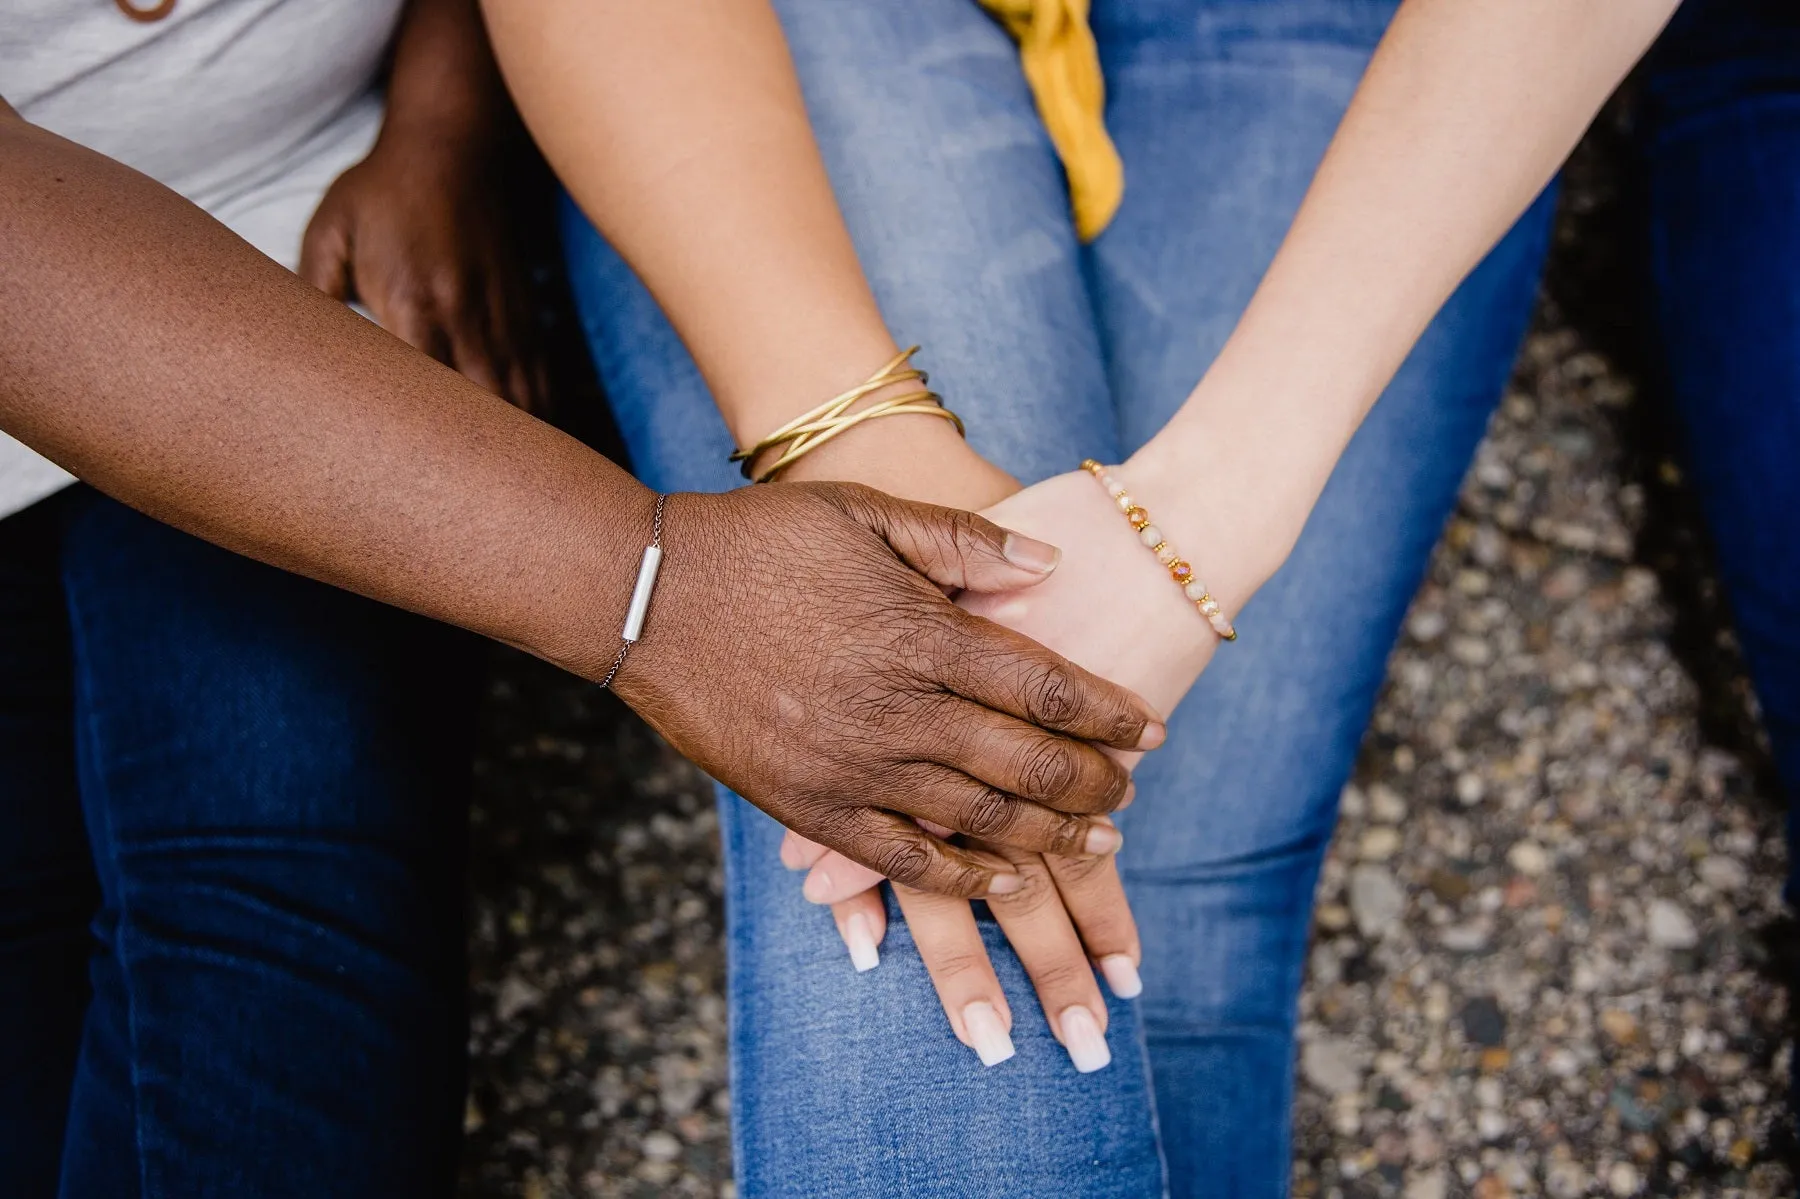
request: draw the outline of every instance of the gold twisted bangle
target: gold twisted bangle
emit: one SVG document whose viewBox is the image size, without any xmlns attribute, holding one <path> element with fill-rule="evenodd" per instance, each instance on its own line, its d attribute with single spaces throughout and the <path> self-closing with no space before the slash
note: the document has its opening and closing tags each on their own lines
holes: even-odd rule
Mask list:
<svg viewBox="0 0 1800 1199">
<path fill-rule="evenodd" d="M 905 414 L 933 415 L 949 420 L 961 435 L 967 436 L 962 419 L 942 405 L 941 396 L 922 388 L 881 400 L 852 413 L 849 408 L 878 390 L 900 383 L 929 381 L 926 373 L 910 366 L 910 358 L 921 349 L 915 345 L 897 355 L 866 381 L 789 422 L 751 446 L 734 452 L 728 460 L 741 463 L 744 476 L 756 483 L 769 481 L 804 455 L 859 424 L 880 417 Z M 762 470 L 754 470 L 754 462 L 767 451 L 783 446 L 782 452 Z"/>
</svg>

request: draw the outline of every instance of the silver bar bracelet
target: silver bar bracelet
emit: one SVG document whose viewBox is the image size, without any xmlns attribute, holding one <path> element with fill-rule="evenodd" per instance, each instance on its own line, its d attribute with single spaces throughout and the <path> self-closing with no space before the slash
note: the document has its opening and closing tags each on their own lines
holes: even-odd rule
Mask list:
<svg viewBox="0 0 1800 1199">
<path fill-rule="evenodd" d="M 632 643 L 639 639 L 647 612 L 662 557 L 661 547 L 654 544 L 645 548 L 639 573 L 629 607 L 622 635 L 623 642 Z"/>
<path fill-rule="evenodd" d="M 664 508 L 667 496 L 659 494 L 656 500 L 653 520 L 652 543 L 645 548 L 621 636 L 621 646 L 608 672 L 599 685 L 603 689 L 609 688 L 622 666 L 630 649 L 641 637 L 663 555 L 661 539 Z"/>
</svg>

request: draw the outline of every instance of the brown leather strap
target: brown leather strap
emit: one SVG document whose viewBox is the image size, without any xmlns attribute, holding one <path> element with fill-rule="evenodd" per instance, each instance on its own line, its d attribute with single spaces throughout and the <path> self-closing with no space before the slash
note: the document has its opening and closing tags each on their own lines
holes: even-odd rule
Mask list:
<svg viewBox="0 0 1800 1199">
<path fill-rule="evenodd" d="M 147 23 L 161 20 L 170 14 L 175 6 L 177 0 L 159 0 L 150 8 L 140 8 L 131 0 L 115 0 L 116 5 L 121 12 L 135 21 Z"/>
</svg>

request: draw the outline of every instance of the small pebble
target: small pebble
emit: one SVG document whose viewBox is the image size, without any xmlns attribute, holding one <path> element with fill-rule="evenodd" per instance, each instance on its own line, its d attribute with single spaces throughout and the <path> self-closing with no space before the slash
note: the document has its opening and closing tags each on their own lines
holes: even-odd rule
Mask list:
<svg viewBox="0 0 1800 1199">
<path fill-rule="evenodd" d="M 1652 944 L 1671 949 L 1692 949 L 1698 942 L 1698 932 L 1692 919 L 1684 909 L 1669 900 L 1658 898 L 1650 901 L 1647 912 L 1648 935 Z"/>
</svg>

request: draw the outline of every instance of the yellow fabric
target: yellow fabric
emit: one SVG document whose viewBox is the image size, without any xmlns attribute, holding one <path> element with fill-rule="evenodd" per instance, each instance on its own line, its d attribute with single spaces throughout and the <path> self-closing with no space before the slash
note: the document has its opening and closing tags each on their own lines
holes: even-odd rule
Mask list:
<svg viewBox="0 0 1800 1199">
<path fill-rule="evenodd" d="M 1019 42 L 1024 74 L 1068 178 L 1076 230 L 1083 241 L 1090 241 L 1103 230 L 1119 207 L 1124 187 L 1123 166 L 1104 124 L 1104 84 L 1095 40 L 1088 23 L 1089 0 L 979 0 Z"/>
</svg>

